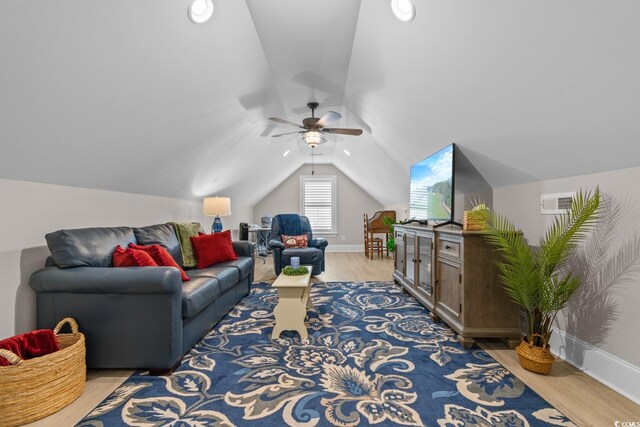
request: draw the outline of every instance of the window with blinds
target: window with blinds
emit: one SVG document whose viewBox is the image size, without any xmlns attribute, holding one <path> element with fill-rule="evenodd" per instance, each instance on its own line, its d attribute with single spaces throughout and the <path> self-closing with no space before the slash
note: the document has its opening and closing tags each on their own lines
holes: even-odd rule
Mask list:
<svg viewBox="0 0 640 427">
<path fill-rule="evenodd" d="M 301 206 L 302 215 L 307 216 L 309 220 L 314 234 L 333 234 L 337 233 L 336 220 L 336 176 L 320 176 L 304 175 L 300 176 Z"/>
</svg>

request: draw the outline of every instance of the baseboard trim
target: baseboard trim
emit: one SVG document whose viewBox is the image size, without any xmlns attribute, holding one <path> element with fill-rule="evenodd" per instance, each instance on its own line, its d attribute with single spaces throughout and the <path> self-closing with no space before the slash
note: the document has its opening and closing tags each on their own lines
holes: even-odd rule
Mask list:
<svg viewBox="0 0 640 427">
<path fill-rule="evenodd" d="M 613 355 L 563 331 L 554 328 L 550 341 L 551 349 L 554 354 L 576 368 L 638 404 L 640 404 L 640 390 L 638 386 L 640 382 L 640 368 L 629 363 Z"/>
<path fill-rule="evenodd" d="M 328 252 L 362 252 L 364 255 L 364 245 L 339 245 L 331 244 L 326 247 L 325 251 Z"/>
</svg>

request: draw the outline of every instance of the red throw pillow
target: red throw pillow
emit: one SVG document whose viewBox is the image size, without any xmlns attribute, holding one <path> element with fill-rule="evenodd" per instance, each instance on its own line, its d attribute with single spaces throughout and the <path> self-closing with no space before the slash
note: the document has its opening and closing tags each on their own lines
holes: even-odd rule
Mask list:
<svg viewBox="0 0 640 427">
<path fill-rule="evenodd" d="M 156 266 L 158 265 L 149 254 L 143 251 L 129 248 L 125 249 L 123 249 L 119 244 L 114 250 L 112 257 L 113 267 L 124 267 L 147 266 Z"/>
<path fill-rule="evenodd" d="M 198 260 L 197 268 L 205 268 L 221 262 L 236 260 L 239 258 L 233 248 L 230 229 L 225 231 L 211 234 L 198 233 L 200 235 L 190 237 L 194 252 Z"/>
<path fill-rule="evenodd" d="M 285 249 L 296 248 L 304 248 L 308 247 L 308 238 L 307 234 L 296 236 L 292 236 L 282 235 L 281 237 L 285 247 Z"/>
<path fill-rule="evenodd" d="M 151 256 L 158 266 L 167 266 L 177 268 L 180 272 L 183 282 L 191 280 L 191 278 L 187 276 L 185 272 L 175 261 L 165 248 L 157 244 L 147 246 L 137 245 L 130 242 L 129 248 L 145 252 Z"/>
</svg>

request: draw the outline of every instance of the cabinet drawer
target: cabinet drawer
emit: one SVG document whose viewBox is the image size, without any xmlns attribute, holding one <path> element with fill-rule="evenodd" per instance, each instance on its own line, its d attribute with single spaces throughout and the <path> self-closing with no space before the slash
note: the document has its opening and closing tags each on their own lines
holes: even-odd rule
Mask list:
<svg viewBox="0 0 640 427">
<path fill-rule="evenodd" d="M 460 241 L 453 241 L 440 237 L 438 240 L 438 255 L 442 255 L 455 258 L 460 258 Z"/>
</svg>

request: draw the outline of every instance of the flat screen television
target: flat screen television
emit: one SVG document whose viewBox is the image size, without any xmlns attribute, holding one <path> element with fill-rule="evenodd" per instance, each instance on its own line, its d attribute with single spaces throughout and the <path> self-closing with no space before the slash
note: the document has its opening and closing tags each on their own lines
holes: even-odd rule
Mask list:
<svg viewBox="0 0 640 427">
<path fill-rule="evenodd" d="M 451 144 L 411 167 L 410 172 L 410 191 L 409 216 L 417 220 L 448 221 L 452 220 L 454 197 L 453 189 L 454 183 L 453 162 L 454 146 Z"/>
<path fill-rule="evenodd" d="M 470 209 L 476 203 L 482 202 L 491 208 L 492 202 L 492 188 L 456 144 L 451 144 L 412 166 L 410 170 L 410 186 L 409 217 L 419 221 L 434 221 L 439 225 L 452 224 L 460 225 L 464 209 Z"/>
</svg>

